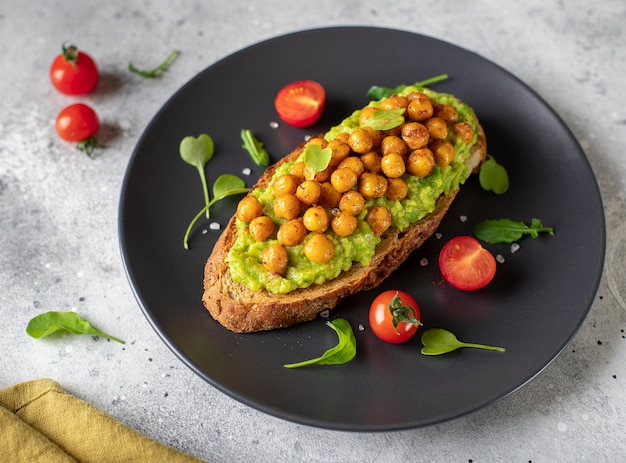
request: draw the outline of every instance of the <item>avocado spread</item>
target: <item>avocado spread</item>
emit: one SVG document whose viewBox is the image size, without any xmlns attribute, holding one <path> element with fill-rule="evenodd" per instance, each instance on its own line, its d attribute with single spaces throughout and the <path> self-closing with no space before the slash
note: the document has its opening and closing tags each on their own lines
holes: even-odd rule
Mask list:
<svg viewBox="0 0 626 463">
<path fill-rule="evenodd" d="M 447 105 L 455 108 L 458 122 L 469 124 L 473 132 L 470 139 L 463 139 L 451 129 L 445 139 L 454 147 L 454 158 L 445 166 L 434 165 L 431 172 L 422 178 L 406 172 L 402 177 L 408 189 L 405 198 L 390 200 L 385 196 L 366 199 L 364 210 L 357 215 L 356 229 L 347 236 L 338 236 L 330 226 L 324 233 L 334 246 L 334 253 L 327 263 L 312 262 L 305 254 L 305 246 L 310 235 L 297 245 L 285 246 L 288 258 L 286 270 L 281 274 L 267 270 L 263 265 L 262 252 L 267 246 L 280 242 L 275 232 L 265 241 L 258 241 L 249 233 L 248 223 L 237 219 L 237 238 L 227 257 L 232 279 L 254 290 L 265 289 L 273 293 L 283 294 L 315 284 L 321 284 L 336 277 L 343 271 L 348 271 L 355 262 L 367 266 L 375 253 L 377 245 L 381 240 L 365 218 L 368 210 L 375 206 L 385 206 L 391 214 L 391 227 L 404 230 L 434 210 L 437 198 L 454 190 L 468 178 L 471 173 L 465 164 L 477 137 L 478 125 L 471 109 L 457 100 L 454 96 L 435 92 L 428 89 L 409 86 L 397 95 L 406 96 L 414 92 L 421 92 L 429 97 L 433 106 Z M 284 163 L 277 168 L 267 188 L 256 188 L 249 194 L 256 197 L 263 207 L 263 213 L 272 218 L 277 228 L 287 220 L 277 216 L 274 211 L 275 196 L 272 187 L 273 182 L 282 175 L 289 174 L 297 161 Z M 361 110 L 357 110 L 338 125 L 332 128 L 323 137 L 328 143 L 343 133 L 350 133 L 360 127 Z M 378 109 L 382 100 L 372 102 L 368 105 Z M 335 208 L 328 213 L 331 217 L 338 212 Z"/>
</svg>

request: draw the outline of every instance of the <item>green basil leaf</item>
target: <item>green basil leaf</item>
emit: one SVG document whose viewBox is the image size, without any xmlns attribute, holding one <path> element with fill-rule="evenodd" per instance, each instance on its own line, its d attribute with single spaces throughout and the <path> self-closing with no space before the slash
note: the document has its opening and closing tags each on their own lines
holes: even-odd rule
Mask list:
<svg viewBox="0 0 626 463">
<path fill-rule="evenodd" d="M 334 347 L 326 351 L 322 356 L 312 359 L 296 363 L 286 364 L 283 366 L 290 369 L 315 364 L 324 365 L 343 364 L 348 362 L 353 359 L 356 354 L 356 340 L 350 324 L 347 320 L 339 318 L 334 320 L 325 322 L 338 334 L 338 344 Z"/>
<path fill-rule="evenodd" d="M 87 320 L 83 319 L 73 312 L 63 312 L 49 311 L 36 316 L 30 320 L 27 326 L 26 331 L 31 337 L 36 338 L 46 337 L 57 332 L 68 332 L 74 334 L 87 334 L 107 338 L 124 344 L 124 341 L 100 331 L 93 327 Z"/>
</svg>

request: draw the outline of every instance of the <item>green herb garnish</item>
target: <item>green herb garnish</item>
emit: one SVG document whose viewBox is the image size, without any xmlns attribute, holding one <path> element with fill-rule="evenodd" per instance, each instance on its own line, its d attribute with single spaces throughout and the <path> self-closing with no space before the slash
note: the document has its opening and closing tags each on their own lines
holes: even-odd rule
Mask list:
<svg viewBox="0 0 626 463">
<path fill-rule="evenodd" d="M 539 219 L 533 218 L 530 226 L 520 221 L 516 221 L 506 218 L 502 219 L 487 220 L 477 224 L 474 230 L 475 236 L 483 241 L 491 244 L 500 243 L 512 243 L 517 241 L 525 235 L 530 235 L 533 239 L 538 237 L 539 233 L 543 232 L 554 236 L 554 230 L 550 227 L 544 227 Z"/>
<path fill-rule="evenodd" d="M 484 163 L 479 174 L 479 181 L 482 188 L 488 191 L 492 191 L 496 194 L 503 194 L 509 189 L 509 178 L 506 170 L 502 165 L 498 164 L 494 158 L 490 155 L 487 155 L 487 159 Z"/>
<path fill-rule="evenodd" d="M 174 60 L 180 53 L 178 50 L 172 50 L 166 58 L 160 65 L 153 69 L 148 71 L 139 70 L 129 61 L 128 69 L 132 72 L 142 77 L 147 78 L 156 78 L 166 70 Z"/>
<path fill-rule="evenodd" d="M 421 340 L 424 346 L 421 351 L 422 354 L 427 355 L 439 355 L 451 352 L 460 348 L 475 348 L 494 351 L 505 352 L 505 348 L 479 344 L 462 342 L 458 340 L 454 334 L 446 330 L 439 328 L 427 329 L 422 335 Z"/>
<path fill-rule="evenodd" d="M 327 168 L 332 156 L 332 148 L 326 148 L 322 149 L 318 144 L 309 144 L 306 149 L 303 156 L 303 161 L 310 170 L 313 176 Z"/>
<path fill-rule="evenodd" d="M 205 166 L 213 156 L 214 152 L 214 144 L 212 138 L 206 134 L 202 134 L 197 138 L 190 136 L 184 137 L 181 142 L 179 148 L 180 155 L 183 160 L 196 168 L 200 176 L 205 200 L 206 212 L 206 217 L 209 218 L 209 195 L 205 172 Z"/>
<path fill-rule="evenodd" d="M 83 319 L 73 312 L 63 312 L 49 311 L 36 316 L 30 320 L 26 328 L 26 332 L 33 338 L 43 338 L 57 332 L 68 332 L 74 334 L 88 334 L 113 340 L 124 344 L 123 340 L 117 338 L 102 332 L 93 327 L 87 320 Z"/>
<path fill-rule="evenodd" d="M 371 116 L 367 120 L 363 122 L 362 126 L 368 126 L 375 130 L 381 131 L 384 130 L 389 130 L 393 128 L 401 126 L 404 123 L 405 119 L 403 115 L 407 108 L 397 108 L 399 109 L 380 110 L 373 112 Z"/>
<path fill-rule="evenodd" d="M 213 198 L 197 213 L 188 226 L 183 240 L 184 248 L 189 250 L 188 242 L 189 236 L 194 225 L 204 213 L 208 211 L 211 206 L 220 200 L 230 196 L 247 193 L 250 189 L 245 186 L 245 181 L 239 177 L 231 174 L 223 174 L 216 179 L 213 185 Z"/>
<path fill-rule="evenodd" d="M 262 144 L 253 134 L 250 129 L 241 129 L 241 138 L 243 143 L 242 147 L 249 153 L 252 159 L 257 165 L 262 166 L 268 166 L 270 161 L 269 154 Z"/>
<path fill-rule="evenodd" d="M 385 97 L 389 97 L 400 92 L 405 89 L 409 85 L 402 85 L 392 88 L 379 86 L 375 86 L 370 87 L 367 93 L 367 97 L 371 100 L 379 100 Z M 435 83 L 448 79 L 448 74 L 443 74 L 421 81 L 417 82 L 412 85 L 419 88 L 423 88 Z"/>
<path fill-rule="evenodd" d="M 349 362 L 356 354 L 356 340 L 350 324 L 347 320 L 339 318 L 334 320 L 325 322 L 338 334 L 338 344 L 334 347 L 328 350 L 320 357 L 301 362 L 283 365 L 286 368 L 295 368 L 315 364 L 322 365 L 343 364 Z"/>
</svg>

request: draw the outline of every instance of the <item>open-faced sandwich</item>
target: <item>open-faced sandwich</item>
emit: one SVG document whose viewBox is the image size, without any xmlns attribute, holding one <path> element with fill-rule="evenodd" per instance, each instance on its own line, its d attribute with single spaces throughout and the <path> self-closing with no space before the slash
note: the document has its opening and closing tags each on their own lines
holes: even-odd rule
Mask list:
<svg viewBox="0 0 626 463">
<path fill-rule="evenodd" d="M 473 110 L 454 96 L 410 86 L 396 94 L 370 103 L 322 135 L 311 138 L 268 169 L 249 193 L 240 201 L 236 214 L 230 221 L 217 242 L 205 265 L 203 302 L 213 318 L 233 332 L 250 332 L 282 328 L 313 319 L 322 311 L 333 308 L 346 296 L 377 286 L 433 234 L 466 179 L 480 168 L 486 156 L 485 135 Z"/>
</svg>

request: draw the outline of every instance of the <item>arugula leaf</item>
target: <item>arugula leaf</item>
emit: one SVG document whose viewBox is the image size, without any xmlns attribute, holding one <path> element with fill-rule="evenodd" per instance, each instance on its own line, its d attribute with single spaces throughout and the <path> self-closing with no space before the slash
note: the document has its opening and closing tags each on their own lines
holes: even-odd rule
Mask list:
<svg viewBox="0 0 626 463">
<path fill-rule="evenodd" d="M 550 227 L 544 227 L 539 219 L 533 218 L 530 226 L 520 221 L 514 221 L 508 218 L 483 221 L 475 226 L 474 232 L 475 236 L 484 241 L 491 244 L 502 243 L 512 243 L 519 240 L 525 235 L 530 235 L 533 239 L 538 237 L 539 233 L 543 232 L 554 236 L 554 230 Z"/>
<path fill-rule="evenodd" d="M 363 126 L 368 126 L 375 130 L 381 131 L 382 130 L 389 130 L 393 128 L 398 127 L 404 123 L 405 119 L 403 115 L 406 110 L 405 108 L 399 108 L 397 109 L 381 110 L 373 112 L 370 118 L 364 121 Z"/>
<path fill-rule="evenodd" d="M 306 149 L 303 156 L 303 161 L 310 170 L 313 175 L 317 174 L 327 168 L 332 156 L 332 148 L 326 148 L 322 149 L 318 144 L 309 144 Z"/>
<path fill-rule="evenodd" d="M 473 348 L 496 351 L 505 352 L 505 348 L 481 344 L 463 342 L 458 340 L 454 334 L 444 329 L 438 328 L 427 329 L 422 335 L 421 340 L 424 346 L 421 350 L 422 355 L 439 355 L 451 352 L 461 348 Z"/>
<path fill-rule="evenodd" d="M 369 89 L 367 93 L 367 97 L 371 100 L 379 100 L 385 97 L 388 97 L 398 93 L 405 89 L 408 85 L 400 85 L 393 88 L 374 85 Z M 448 79 L 448 74 L 443 74 L 425 80 L 414 83 L 413 86 L 420 88 L 423 88 L 435 83 Z"/>
<path fill-rule="evenodd" d="M 482 188 L 488 191 L 492 191 L 496 194 L 503 194 L 509 189 L 509 180 L 508 173 L 504 167 L 496 162 L 496 161 L 491 155 L 487 155 L 487 159 L 484 163 L 479 174 L 479 181 Z"/>
<path fill-rule="evenodd" d="M 133 73 L 145 78 L 156 78 L 166 70 L 174 60 L 180 53 L 178 50 L 172 50 L 166 58 L 160 65 L 153 69 L 148 71 L 140 70 L 133 65 L 132 62 L 129 62 L 128 69 Z"/>
<path fill-rule="evenodd" d="M 249 153 L 252 159 L 257 165 L 262 166 L 268 166 L 270 161 L 269 154 L 262 144 L 253 134 L 250 129 L 241 129 L 241 138 L 243 143 L 242 147 Z"/>
<path fill-rule="evenodd" d="M 326 351 L 322 356 L 312 359 L 296 363 L 286 364 L 283 366 L 290 369 L 315 364 L 323 365 L 342 364 L 346 363 L 353 359 L 356 354 L 356 340 L 350 324 L 347 320 L 340 318 L 334 320 L 325 322 L 338 334 L 338 344 L 334 347 Z"/>
<path fill-rule="evenodd" d="M 46 337 L 56 332 L 61 332 L 66 331 L 73 334 L 87 334 L 107 338 L 124 344 L 123 340 L 117 338 L 102 332 L 93 327 L 87 320 L 83 319 L 73 312 L 63 312 L 49 311 L 36 316 L 30 320 L 26 328 L 26 332 L 33 338 L 41 338 Z"/>
</svg>

